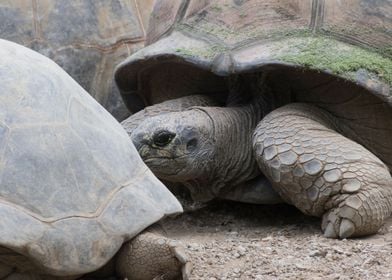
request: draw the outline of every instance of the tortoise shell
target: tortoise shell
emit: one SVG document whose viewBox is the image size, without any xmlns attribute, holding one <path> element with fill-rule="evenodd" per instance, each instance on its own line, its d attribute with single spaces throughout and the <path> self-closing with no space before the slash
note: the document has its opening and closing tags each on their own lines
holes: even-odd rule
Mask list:
<svg viewBox="0 0 392 280">
<path fill-rule="evenodd" d="M 29 47 L 51 58 L 68 72 L 76 81 L 118 119 L 123 119 L 128 113 L 113 82 L 113 74 L 115 65 L 142 46 L 145 38 L 145 27 L 152 8 L 152 1 L 96 0 L 81 1 L 77 0 L 39 0 L 35 1 L 0 1 L 0 37 Z"/>
<path fill-rule="evenodd" d="M 164 216 L 181 211 L 181 206 L 171 193 L 160 183 L 143 163 L 125 131 L 118 122 L 65 72 L 51 60 L 27 48 L 4 40 L 0 40 L 0 55 L 2 59 L 0 66 L 0 216 L 0 262 L 11 266 L 20 265 L 24 271 L 29 270 L 40 271 L 54 275 L 77 275 L 95 270 L 110 260 L 124 242 Z"/>
<path fill-rule="evenodd" d="M 174 1 L 157 1 L 154 7 L 147 36 L 147 47 L 132 55 L 117 67 L 115 78 L 124 100 L 130 110 L 136 112 L 144 107 L 169 99 L 197 93 L 228 92 L 228 83 L 226 77 L 260 71 L 275 70 L 298 73 L 285 78 L 282 72 L 280 77 L 285 79 L 287 86 L 306 69 L 327 73 L 355 83 L 378 95 L 383 99 L 389 98 L 392 81 L 392 15 L 392 4 L 390 0 L 386 1 L 354 0 L 349 1 L 299 0 L 274 1 L 270 0 L 222 0 L 216 1 L 176 0 Z M 307 78 L 309 88 L 316 83 Z"/>
</svg>

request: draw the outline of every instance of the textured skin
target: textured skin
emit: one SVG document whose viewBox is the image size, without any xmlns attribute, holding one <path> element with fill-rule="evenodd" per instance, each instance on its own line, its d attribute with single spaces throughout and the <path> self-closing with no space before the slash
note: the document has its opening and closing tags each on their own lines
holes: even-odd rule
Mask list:
<svg viewBox="0 0 392 280">
<path fill-rule="evenodd" d="M 138 125 L 148 118 L 166 113 L 175 112 L 179 112 L 191 107 L 196 106 L 215 106 L 219 103 L 207 96 L 199 95 L 191 95 L 193 96 L 188 96 L 166 101 L 155 105 L 149 106 L 142 110 L 134 114 L 122 122 L 120 123 L 130 136 Z"/>
<path fill-rule="evenodd" d="M 147 107 L 140 111 L 132 115 L 121 123 L 123 127 L 130 136 L 140 123 L 149 118 L 167 113 L 178 112 L 183 111 L 191 107 L 196 106 L 217 106 L 221 104 L 212 97 L 204 95 L 192 95 L 178 98 L 166 101 Z M 168 181 L 162 181 L 176 196 L 180 201 L 183 207 L 187 204 L 187 201 L 179 199 L 184 195 L 185 190 L 183 184 L 179 183 L 175 183 Z"/>
<path fill-rule="evenodd" d="M 228 108 L 216 107 L 193 107 L 185 111 L 165 114 L 149 118 L 140 124 L 131 136 L 134 144 L 142 158 L 155 175 L 164 180 L 183 183 L 191 192 L 192 197 L 198 201 L 208 201 L 225 193 L 242 182 L 255 178 L 260 173 L 255 162 L 252 152 L 252 144 L 250 135 L 261 116 L 261 112 L 258 106 L 245 106 Z M 154 142 L 154 136 L 161 131 L 167 131 L 176 136 L 165 146 L 157 146 Z M 229 155 L 227 151 L 228 146 L 232 148 Z M 193 141 L 196 145 L 187 145 Z"/>
<path fill-rule="evenodd" d="M 179 279 L 184 271 L 186 279 L 185 269 L 187 262 L 186 256 L 181 250 L 178 244 L 159 233 L 153 232 L 147 230 L 136 237 L 130 242 L 126 243 L 120 250 L 117 256 L 117 262 L 116 267 L 117 275 L 124 278 L 139 280 L 162 279 L 162 280 Z"/>
<path fill-rule="evenodd" d="M 132 139 L 143 159 L 157 176 L 170 181 L 182 182 L 189 188 L 194 199 L 207 200 L 216 197 L 246 201 L 255 203 L 280 202 L 271 196 L 263 197 L 265 192 L 257 189 L 258 184 L 252 184 L 257 173 L 257 161 L 262 172 L 273 184 L 274 188 L 286 202 L 293 204 L 306 214 L 323 217 L 322 228 L 326 237 L 343 238 L 371 234 L 377 232 L 386 217 L 390 215 L 392 207 L 392 179 L 387 166 L 366 148 L 347 138 L 342 135 L 355 136 L 351 128 L 337 118 L 316 106 L 296 103 L 284 106 L 271 112 L 256 126 L 262 115 L 263 99 L 246 106 L 225 108 L 215 107 L 195 107 L 182 112 L 170 113 L 150 118 L 139 125 L 132 135 Z M 153 135 L 162 130 L 171 132 L 175 136 L 166 146 L 155 146 Z M 186 143 L 195 138 L 198 144 L 191 152 L 187 151 Z M 248 199 L 246 193 L 257 196 Z"/>
<path fill-rule="evenodd" d="M 254 138 L 254 149 L 258 163 L 262 171 L 271 181 L 274 187 L 282 197 L 305 213 L 314 216 L 323 217 L 322 226 L 325 236 L 335 238 L 344 238 L 371 234 L 377 232 L 386 217 L 391 214 L 392 206 L 392 179 L 387 167 L 374 155 L 362 146 L 339 134 L 334 127 L 339 124 L 327 113 L 313 106 L 302 104 L 290 104 L 274 111 L 269 114 L 260 122 L 255 131 Z"/>
</svg>

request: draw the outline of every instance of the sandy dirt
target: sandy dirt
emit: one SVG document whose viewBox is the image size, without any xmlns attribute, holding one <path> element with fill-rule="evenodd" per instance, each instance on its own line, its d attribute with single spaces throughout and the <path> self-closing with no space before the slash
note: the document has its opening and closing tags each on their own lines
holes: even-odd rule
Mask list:
<svg viewBox="0 0 392 280">
<path fill-rule="evenodd" d="M 204 279 L 208 280 L 221 279 L 392 279 L 392 218 L 390 218 L 378 234 L 370 237 L 345 240 L 339 240 L 327 239 L 322 236 L 320 229 L 320 219 L 306 216 L 291 206 L 285 205 L 265 206 L 244 204 L 229 202 L 213 202 L 215 203 L 199 210 L 188 212 L 174 219 L 167 219 L 161 223 L 168 235 L 182 242 L 193 264 L 193 270 L 190 279 Z"/>
</svg>

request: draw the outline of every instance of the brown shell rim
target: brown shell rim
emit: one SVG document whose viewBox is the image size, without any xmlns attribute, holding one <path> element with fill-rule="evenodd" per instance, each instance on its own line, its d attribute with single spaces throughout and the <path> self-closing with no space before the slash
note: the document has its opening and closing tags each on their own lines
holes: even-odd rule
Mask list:
<svg viewBox="0 0 392 280">
<path fill-rule="evenodd" d="M 114 78 L 123 99 L 128 109 L 134 113 L 141 110 L 145 107 L 153 104 L 145 104 L 143 97 L 139 95 L 140 73 L 146 71 L 150 68 L 156 67 L 163 63 L 181 64 L 186 65 L 210 72 L 218 76 L 225 77 L 234 74 L 254 72 L 267 69 L 273 69 L 279 67 L 291 67 L 297 69 L 307 69 L 311 71 L 315 71 L 344 80 L 348 82 L 354 83 L 377 95 L 389 103 L 385 96 L 389 95 L 390 90 L 388 85 L 380 80 L 372 80 L 372 83 L 369 83 L 370 79 L 358 79 L 354 81 L 342 76 L 334 74 L 330 72 L 311 68 L 306 68 L 300 65 L 282 62 L 275 60 L 262 60 L 247 64 L 240 65 L 233 64 L 225 68 L 219 67 L 219 63 L 215 63 L 222 55 L 217 55 L 212 61 L 208 62 L 197 57 L 191 57 L 178 54 L 163 54 L 161 55 L 154 55 L 140 59 L 132 60 L 132 56 L 116 67 Z M 379 94 L 380 88 L 386 89 L 383 94 Z"/>
</svg>

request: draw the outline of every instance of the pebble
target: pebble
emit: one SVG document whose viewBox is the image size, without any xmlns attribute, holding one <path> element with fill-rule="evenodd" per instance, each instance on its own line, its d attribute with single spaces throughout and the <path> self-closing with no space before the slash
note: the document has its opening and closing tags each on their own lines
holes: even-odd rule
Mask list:
<svg viewBox="0 0 392 280">
<path fill-rule="evenodd" d="M 310 251 L 312 252 L 308 255 L 311 257 L 325 257 L 327 255 L 327 251 L 324 251 L 316 250 L 314 251 Z"/>
</svg>

